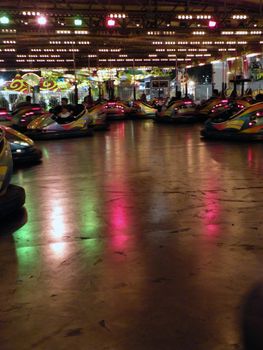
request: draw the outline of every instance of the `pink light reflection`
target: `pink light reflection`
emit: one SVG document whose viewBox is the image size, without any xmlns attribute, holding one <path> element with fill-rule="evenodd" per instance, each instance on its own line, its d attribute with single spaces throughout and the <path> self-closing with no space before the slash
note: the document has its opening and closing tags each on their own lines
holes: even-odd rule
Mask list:
<svg viewBox="0 0 263 350">
<path fill-rule="evenodd" d="M 114 179 L 112 179 L 107 183 L 107 187 L 110 187 L 111 191 L 107 193 L 113 193 L 117 192 L 122 193 L 117 198 L 113 198 L 111 194 L 109 195 L 107 203 L 107 208 L 110 238 L 109 242 L 112 250 L 117 251 L 115 250 L 121 251 L 125 250 L 128 246 L 132 237 L 130 237 L 130 229 L 131 215 L 130 211 L 131 203 L 131 198 L 128 194 L 129 191 L 126 183 L 126 179 L 121 176 Z"/>
<path fill-rule="evenodd" d="M 252 165 L 253 159 L 253 155 L 252 148 L 250 147 L 248 148 L 247 159 L 249 167 L 253 166 Z"/>
<path fill-rule="evenodd" d="M 120 124 L 119 124 L 117 128 L 118 136 L 122 137 L 123 139 L 125 135 L 125 125 L 126 124 L 122 123 Z"/>
<path fill-rule="evenodd" d="M 212 237 L 216 237 L 219 233 L 219 224 L 217 224 L 218 218 L 219 220 L 220 210 L 220 206 L 218 198 L 218 193 L 215 189 L 215 191 L 207 191 L 206 190 L 204 199 L 205 209 L 204 215 L 202 217 L 205 231 L 205 235 Z M 213 182 L 213 187 L 216 187 L 214 181 Z"/>
<path fill-rule="evenodd" d="M 123 206 L 122 205 L 124 204 L 122 200 L 121 202 L 123 203 L 119 203 L 118 206 L 114 207 L 113 206 L 112 217 L 112 225 L 115 229 L 120 230 L 125 229 L 127 224 L 127 220 L 125 210 Z"/>
<path fill-rule="evenodd" d="M 127 206 L 126 197 L 123 196 L 117 200 L 112 202 L 110 202 L 111 207 L 110 210 L 110 221 L 112 229 L 112 247 L 116 250 L 122 250 L 126 248 L 127 243 L 128 239 L 127 234 L 128 225 L 128 221 Z"/>
</svg>

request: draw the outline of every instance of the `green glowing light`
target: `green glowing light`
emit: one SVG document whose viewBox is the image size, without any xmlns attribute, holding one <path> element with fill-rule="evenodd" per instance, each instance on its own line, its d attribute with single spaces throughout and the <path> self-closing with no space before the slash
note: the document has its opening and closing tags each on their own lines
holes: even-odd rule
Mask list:
<svg viewBox="0 0 263 350">
<path fill-rule="evenodd" d="M 75 26 L 81 26 L 83 22 L 82 19 L 78 18 L 74 19 L 74 22 Z"/>
<path fill-rule="evenodd" d="M 7 16 L 1 16 L 0 19 L 0 23 L 3 24 L 9 24 L 10 20 Z"/>
</svg>

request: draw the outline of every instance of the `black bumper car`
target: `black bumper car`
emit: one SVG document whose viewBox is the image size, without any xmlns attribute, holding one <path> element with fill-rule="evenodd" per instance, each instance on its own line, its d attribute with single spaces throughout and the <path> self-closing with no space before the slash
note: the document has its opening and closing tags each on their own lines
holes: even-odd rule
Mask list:
<svg viewBox="0 0 263 350">
<path fill-rule="evenodd" d="M 12 112 L 12 118 L 10 122 L 12 128 L 21 132 L 25 132 L 27 130 L 27 126 L 31 121 L 40 116 L 46 113 L 42 107 L 40 105 L 36 104 L 33 104 L 24 106 L 18 108 Z"/>
<path fill-rule="evenodd" d="M 10 146 L 14 165 L 16 165 L 38 163 L 41 161 L 42 155 L 42 151 L 35 146 L 34 141 L 17 131 L 9 127 L 1 126 L 5 132 L 5 136 Z"/>
<path fill-rule="evenodd" d="M 10 182 L 12 174 L 12 169 L 13 165 L 11 152 L 9 144 L 5 137 L 5 132 L 3 128 L 0 128 L 0 220 L 1 220 L 12 214 L 20 209 L 24 205 L 25 201 L 25 193 L 24 189 L 18 186 L 14 185 L 10 185 Z"/>
<path fill-rule="evenodd" d="M 114 101 L 110 101 L 108 102 L 107 102 L 102 105 L 102 110 L 106 115 L 106 120 L 109 121 L 127 120 L 131 110 L 131 108 L 129 107 L 124 103 L 120 101 L 116 102 Z"/>
<path fill-rule="evenodd" d="M 137 100 L 139 101 L 133 101 L 130 112 L 128 114 L 129 118 L 132 119 L 139 119 L 137 120 L 144 119 L 154 119 L 156 115 L 157 109 L 148 104 L 149 103 L 144 102 Z"/>
<path fill-rule="evenodd" d="M 192 123 L 197 121 L 198 119 L 195 112 L 196 108 L 196 106 L 192 100 L 188 99 L 181 99 L 183 100 L 178 100 L 173 102 L 166 107 L 165 106 L 161 112 L 157 112 L 155 118 L 155 122 L 160 123 Z"/>
</svg>

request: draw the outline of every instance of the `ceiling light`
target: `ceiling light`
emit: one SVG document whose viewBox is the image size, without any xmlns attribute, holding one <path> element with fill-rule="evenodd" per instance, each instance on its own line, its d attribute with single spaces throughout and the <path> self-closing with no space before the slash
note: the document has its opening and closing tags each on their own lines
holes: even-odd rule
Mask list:
<svg viewBox="0 0 263 350">
<path fill-rule="evenodd" d="M 248 33 L 248 31 L 244 30 L 240 30 L 242 31 L 236 31 L 235 34 L 238 35 L 247 35 Z"/>
<path fill-rule="evenodd" d="M 234 15 L 233 14 L 232 19 L 242 19 L 240 20 L 245 19 L 246 19 L 249 17 L 246 15 Z"/>
<path fill-rule="evenodd" d="M 233 61 L 239 58 L 237 57 L 230 57 L 225 60 L 229 61 Z"/>
<path fill-rule="evenodd" d="M 127 17 L 126 14 L 122 13 L 113 13 L 115 14 L 112 13 L 108 16 L 111 18 L 119 18 L 119 19 L 123 18 L 123 19 Z"/>
<path fill-rule="evenodd" d="M 59 34 L 71 34 L 71 31 L 69 30 L 56 30 L 56 33 Z"/>
<path fill-rule="evenodd" d="M 75 18 L 74 21 L 74 25 L 77 26 L 81 26 L 83 23 L 82 19 L 78 18 Z"/>
<path fill-rule="evenodd" d="M 208 25 L 210 29 L 212 29 L 216 28 L 217 24 L 218 23 L 214 20 L 209 20 Z"/>
<path fill-rule="evenodd" d="M 37 17 L 37 23 L 40 25 L 46 25 L 47 23 L 47 18 L 44 16 L 41 16 Z"/>
<path fill-rule="evenodd" d="M 210 62 L 212 64 L 217 64 L 223 62 L 220 60 L 215 60 Z"/>
<path fill-rule="evenodd" d="M 191 34 L 196 35 L 203 35 L 207 34 L 203 31 L 193 31 L 193 33 Z"/>
<path fill-rule="evenodd" d="M 222 30 L 221 35 L 232 35 L 235 33 L 232 31 L 223 31 Z"/>
<path fill-rule="evenodd" d="M 108 27 L 114 27 L 116 23 L 117 22 L 113 19 L 111 18 L 106 20 L 108 21 L 106 22 Z"/>
<path fill-rule="evenodd" d="M 75 30 L 74 33 L 77 34 L 81 35 L 85 35 L 89 34 L 89 32 L 85 30 Z"/>
<path fill-rule="evenodd" d="M 2 32 L 5 33 L 16 33 L 16 29 L 2 29 Z"/>
<path fill-rule="evenodd" d="M 5 16 L 1 16 L 0 19 L 0 23 L 3 24 L 9 24 L 10 20 L 9 17 Z"/>
<path fill-rule="evenodd" d="M 197 15 L 196 18 L 199 19 L 211 19 L 211 15 Z"/>
<path fill-rule="evenodd" d="M 261 55 L 261 53 L 249 53 L 251 54 L 247 54 L 246 57 L 255 57 Z"/>
</svg>

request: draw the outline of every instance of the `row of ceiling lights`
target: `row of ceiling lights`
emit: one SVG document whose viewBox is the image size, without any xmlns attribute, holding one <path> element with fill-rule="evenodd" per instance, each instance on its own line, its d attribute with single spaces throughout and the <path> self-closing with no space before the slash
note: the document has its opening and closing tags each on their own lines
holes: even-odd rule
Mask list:
<svg viewBox="0 0 263 350">
<path fill-rule="evenodd" d="M 210 19 L 213 17 L 209 14 L 201 14 L 203 15 L 197 14 L 178 14 L 177 17 L 179 19 L 194 19 L 192 18 L 201 19 Z M 128 15 L 124 13 L 111 13 L 108 15 L 106 15 L 110 18 L 123 19 L 127 17 L 128 17 Z M 40 12 L 30 11 L 23 11 L 21 14 L 25 16 L 41 16 Z M 247 19 L 248 17 L 247 15 L 243 14 L 235 14 L 230 17 L 233 19 Z"/>
<path fill-rule="evenodd" d="M 221 30 L 221 35 L 260 35 L 263 33 L 262 30 L 239 30 L 235 31 L 229 30 L 223 30 L 222 32 Z M 90 33 L 89 31 L 85 30 L 56 30 L 56 34 L 63 35 L 73 35 L 71 34 L 80 35 L 89 35 Z M 158 36 L 162 35 L 167 36 L 176 35 L 176 31 L 148 31 L 146 34 L 150 36 Z M 13 34 L 17 33 L 16 29 L 12 29 L 8 28 L 10 29 L 1 29 L 2 33 L 8 33 Z M 191 33 L 194 35 L 205 35 L 208 33 L 203 30 L 198 30 Z"/>
<path fill-rule="evenodd" d="M 235 31 L 221 31 L 221 35 L 254 35 L 262 35 L 262 31 L 260 30 L 250 30 L 252 31 L 244 30 L 239 30 Z M 192 34 L 195 35 L 201 35 L 199 36 L 205 35 L 208 33 L 204 31 L 193 31 Z"/>
<path fill-rule="evenodd" d="M 139 58 L 133 59 L 134 58 L 130 58 L 126 59 L 100 59 L 97 61 L 102 62 L 125 62 L 123 61 L 130 62 L 155 62 L 160 60 L 157 58 L 153 58 L 143 59 Z M 30 59 L 17 59 L 16 62 L 20 62 L 22 63 L 27 62 L 31 63 L 32 62 L 58 62 L 56 63 L 63 62 L 71 62 L 75 61 L 71 59 L 65 59 L 67 60 L 61 59 L 56 59 L 58 60 L 50 59 L 46 59 L 48 60 L 42 59 L 36 59 L 38 60 Z M 165 58 L 161 59 L 161 61 L 166 62 L 174 62 L 175 60 L 181 62 L 188 62 L 192 61 L 192 58 L 177 58 L 176 60 L 176 56 L 172 56 L 169 58 Z M 233 61 L 239 58 L 241 58 L 237 56 L 233 57 L 231 57 L 227 58 L 227 61 Z M 217 63 L 222 62 L 224 61 L 218 60 L 214 61 L 209 62 L 211 63 Z M 186 68 L 190 68 L 194 66 L 191 65 L 187 65 Z M 197 65 L 201 66 L 205 64 L 206 63 L 200 63 Z M 4 62 L 3 58 L 2 60 L 1 58 L 0 62 Z M 251 54 L 251 56 L 253 55 L 254 56 L 259 54 Z M 170 58 L 173 57 L 175 58 Z"/>
<path fill-rule="evenodd" d="M 125 61 L 129 62 L 136 61 L 148 61 L 152 60 L 156 62 L 161 62 L 169 60 L 173 57 L 179 62 L 186 61 L 190 60 L 190 58 L 202 58 L 207 59 L 213 56 L 210 54 L 186 54 L 185 58 L 180 57 L 176 54 L 167 54 L 168 59 L 161 56 L 161 58 L 156 55 L 149 55 L 149 58 L 125 58 Z M 17 55 L 16 62 L 40 62 L 41 59 L 43 63 L 43 58 L 47 58 L 46 62 L 55 62 L 54 58 L 60 58 L 60 55 L 42 55 L 38 56 L 28 55 L 28 57 L 25 55 Z M 97 61 L 124 61 L 124 58 L 101 58 Z M 226 49 L 227 48 L 222 48 L 218 50 L 221 52 L 236 52 L 236 48 L 232 48 Z M 74 62 L 74 59 L 57 59 L 56 62 Z M 97 55 L 91 54 L 83 57 L 92 58 L 97 58 Z M 249 57 L 253 54 L 248 54 L 245 56 Z M 5 62 L 1 58 L 0 62 Z M 22 57 L 25 60 L 21 60 Z M 52 60 L 49 59 L 54 59 Z"/>
<path fill-rule="evenodd" d="M 235 41 L 231 40 L 233 41 L 202 41 L 189 41 L 191 42 L 185 41 L 167 41 L 163 42 L 159 41 L 153 41 L 152 44 L 155 45 L 208 45 L 246 45 L 249 43 L 246 41 Z M 54 40 L 49 42 L 50 45 L 62 45 L 60 44 L 69 45 L 91 45 L 90 41 L 58 41 Z M 122 50 L 119 48 L 110 49 L 106 48 L 102 48 L 104 49 L 99 49 L 99 51 L 104 52 L 117 52 Z M 14 40 L 4 40 L 3 39 L 2 44 L 11 45 L 17 44 L 18 43 Z"/>
<path fill-rule="evenodd" d="M 169 49 L 165 50 L 161 49 L 156 49 L 156 52 L 202 52 L 206 52 L 209 50 L 205 49 L 191 48 L 192 49 L 180 48 L 176 49 Z M 68 49 L 70 50 L 64 49 L 58 49 L 54 50 L 50 49 L 42 49 L 44 50 L 38 49 L 31 49 L 31 52 L 63 52 L 67 53 L 68 52 L 70 53 L 75 52 L 79 52 L 79 50 L 77 49 Z M 98 52 L 103 53 L 113 53 L 120 52 L 120 50 L 116 50 L 106 51 L 103 49 L 99 49 Z M 0 49 L 0 52 L 16 52 L 16 49 L 14 48 L 7 48 L 3 49 Z M 229 51 L 233 50 L 237 50 L 237 48 L 218 48 L 219 51 L 225 50 L 225 51 L 229 50 Z M 128 55 L 122 55 L 122 57 L 126 57 Z M 148 54 L 151 55 L 155 55 L 153 54 Z"/>
<path fill-rule="evenodd" d="M 53 59 L 17 59 L 16 62 L 44 62 L 74 62 L 74 60 L 72 59 L 55 59 L 57 60 Z"/>
<path fill-rule="evenodd" d="M 214 20 L 212 20 L 212 16 L 209 14 L 178 14 L 176 17 L 180 20 L 190 20 L 194 19 L 201 20 L 210 20 L 208 25 L 210 28 L 214 28 L 217 26 L 217 22 Z M 40 12 L 32 11 L 22 11 L 21 14 L 28 17 L 34 17 L 36 22 L 40 26 L 44 26 L 48 24 L 48 14 L 41 14 Z M 124 20 L 128 15 L 124 13 L 110 13 L 105 16 L 106 22 L 106 27 L 114 27 L 116 24 L 116 20 Z M 0 25 L 7 25 L 10 23 L 10 19 L 8 15 L 2 15 L 0 18 Z M 79 16 L 73 18 L 74 25 L 79 27 L 83 25 L 83 19 Z M 235 14 L 231 16 L 232 19 L 241 20 L 249 18 L 244 14 Z M 29 24 L 28 20 L 20 20 L 23 24 L 27 25 Z M 65 25 L 64 21 L 59 20 L 57 24 Z M 139 26 L 138 22 L 135 26 Z M 166 26 L 170 26 L 169 22 Z"/>
<path fill-rule="evenodd" d="M 193 52 L 206 52 L 209 50 L 205 48 L 179 48 L 159 49 L 158 48 L 154 50 L 157 52 L 188 52 L 186 51 Z M 29 50 L 32 52 L 63 52 L 68 53 L 77 52 L 81 51 L 78 49 L 68 49 L 64 48 L 54 49 L 47 49 L 49 48 L 43 49 L 37 48 L 33 48 Z M 103 53 L 117 53 L 121 51 L 120 47 L 119 49 L 98 49 L 98 52 Z M 17 50 L 14 48 L 3 48 L 5 49 L 0 49 L 0 52 L 14 52 Z M 219 51 L 225 51 L 229 50 L 230 51 L 237 50 L 237 48 L 218 48 Z M 234 42 L 228 42 L 229 45 L 234 44 L 236 43 Z M 125 57 L 128 55 L 120 55 L 120 57 Z M 260 41 L 259 44 L 263 44 L 263 41 Z"/>
<path fill-rule="evenodd" d="M 174 63 L 174 59 L 168 58 L 164 58 L 160 59 L 156 58 L 136 58 L 118 59 L 111 58 L 109 59 L 100 59 L 97 61 L 102 62 L 118 62 L 122 61 L 131 62 L 136 62 L 141 61 L 148 62 L 155 61 L 155 62 L 160 60 L 161 61 L 173 61 Z M 177 61 L 185 62 L 189 62 L 193 59 L 189 58 L 178 58 Z"/>
<path fill-rule="evenodd" d="M 159 59 L 153 59 L 155 58 L 149 59 L 138 58 L 132 59 L 125 59 L 121 58 L 123 59 L 100 59 L 97 61 L 102 62 L 143 62 L 141 61 L 146 62 L 159 61 Z M 26 59 L 18 59 L 15 61 L 19 63 L 26 62 L 74 62 L 74 60 L 72 59 Z M 189 62 L 193 59 L 189 58 L 178 58 L 177 61 L 182 62 Z M 164 62 L 173 61 L 174 63 L 174 59 L 170 58 L 164 58 L 160 60 Z M 0 62 L 4 62 L 4 60 L 0 60 Z"/>
<path fill-rule="evenodd" d="M 62 56 L 60 55 L 46 55 L 48 54 L 40 55 L 35 55 L 17 54 L 16 57 L 19 58 L 27 58 L 25 57 L 34 58 L 50 58 L 48 57 L 55 58 L 59 58 Z M 209 57 L 212 55 L 209 53 L 196 53 L 195 56 L 198 57 L 198 56 L 201 57 L 201 56 L 205 57 Z M 225 49 L 227 48 L 222 48 L 218 50 L 221 51 L 236 51 L 236 48 L 231 48 Z M 90 54 L 86 56 L 84 57 L 98 57 L 98 55 L 94 54 Z M 149 54 L 148 57 L 156 57 L 154 58 L 160 57 L 156 54 Z M 119 55 L 119 58 L 128 58 L 128 55 Z M 192 56 L 194 54 L 187 54 L 186 56 L 190 55 Z M 171 54 L 167 54 L 168 57 L 172 55 Z M 178 55 L 177 54 L 173 54 L 174 57 Z M 193 51 L 196 52 L 198 51 Z"/>
<path fill-rule="evenodd" d="M 164 41 L 166 42 L 160 41 L 154 41 L 153 40 L 152 45 L 193 45 L 230 45 L 234 44 L 241 45 L 245 45 L 249 43 L 246 41 L 233 41 L 233 40 L 231 41 L 190 41 Z"/>
</svg>

